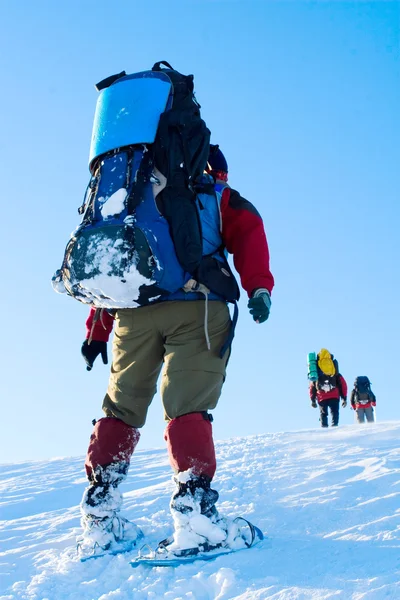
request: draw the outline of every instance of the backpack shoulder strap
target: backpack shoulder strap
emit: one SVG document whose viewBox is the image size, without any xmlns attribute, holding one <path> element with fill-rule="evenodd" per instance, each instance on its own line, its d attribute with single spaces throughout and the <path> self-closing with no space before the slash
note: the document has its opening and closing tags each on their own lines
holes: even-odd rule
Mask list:
<svg viewBox="0 0 400 600">
<path fill-rule="evenodd" d="M 335 368 L 335 373 L 338 377 L 339 373 L 339 370 L 338 361 L 335 359 L 333 359 L 333 363 Z"/>
</svg>

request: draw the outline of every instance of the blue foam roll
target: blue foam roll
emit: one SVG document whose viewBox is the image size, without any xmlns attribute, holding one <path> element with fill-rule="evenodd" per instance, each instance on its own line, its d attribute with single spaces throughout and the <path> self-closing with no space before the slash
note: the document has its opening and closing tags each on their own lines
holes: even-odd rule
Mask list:
<svg viewBox="0 0 400 600">
<path fill-rule="evenodd" d="M 157 131 L 160 115 L 165 111 L 172 88 L 171 81 L 165 74 L 151 71 L 146 71 L 124 77 L 118 80 L 112 85 L 100 92 L 96 107 L 89 158 L 89 168 L 95 158 L 105 153 L 121 147 L 136 144 L 150 144 L 154 142 Z"/>
</svg>

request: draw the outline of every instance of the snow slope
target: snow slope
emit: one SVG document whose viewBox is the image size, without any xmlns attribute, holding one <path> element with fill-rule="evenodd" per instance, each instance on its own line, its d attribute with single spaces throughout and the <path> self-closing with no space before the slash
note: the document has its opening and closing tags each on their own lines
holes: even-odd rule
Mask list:
<svg viewBox="0 0 400 600">
<path fill-rule="evenodd" d="M 79 528 L 78 506 L 85 484 L 82 458 L 55 459 L 47 462 L 29 462 L 0 466 L 0 599 L 59 600 L 158 600 L 228 600 L 297 600 L 314 599 L 373 600 L 400 599 L 399 547 L 400 543 L 400 447 L 400 422 L 365 426 L 347 426 L 332 430 L 313 430 L 290 433 L 266 434 L 216 443 L 219 465 L 215 486 L 220 492 L 220 511 L 230 516 L 245 515 L 261 527 L 269 537 L 262 545 L 206 563 L 198 562 L 176 568 L 131 568 L 128 561 L 135 554 L 106 557 L 83 563 L 77 561 L 74 552 L 74 540 Z M 168 504 L 172 483 L 165 450 L 136 451 L 127 482 L 122 486 L 125 493 L 124 514 L 137 523 L 147 535 L 147 542 L 153 545 L 171 531 Z"/>
</svg>

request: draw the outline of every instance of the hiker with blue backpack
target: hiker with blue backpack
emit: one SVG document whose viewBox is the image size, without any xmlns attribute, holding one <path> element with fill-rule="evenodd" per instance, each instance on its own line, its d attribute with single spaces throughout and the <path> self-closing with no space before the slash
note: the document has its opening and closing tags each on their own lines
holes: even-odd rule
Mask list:
<svg viewBox="0 0 400 600">
<path fill-rule="evenodd" d="M 339 411 L 340 397 L 342 400 L 342 408 L 346 407 L 347 403 L 347 384 L 344 378 L 339 372 L 338 362 L 330 352 L 326 349 L 322 349 L 316 357 L 312 354 L 313 359 L 309 360 L 309 393 L 312 407 L 316 409 L 319 405 L 321 427 L 325 428 L 328 427 L 328 416 L 330 411 L 331 417 L 331 426 L 338 426 L 339 420 Z"/>
<path fill-rule="evenodd" d="M 355 412 L 357 422 L 361 424 L 365 422 L 365 418 L 368 423 L 372 423 L 375 421 L 374 408 L 376 405 L 376 398 L 374 393 L 372 392 L 371 385 L 369 378 L 365 376 L 358 376 L 355 381 L 354 384 L 350 399 L 352 408 Z"/>
<path fill-rule="evenodd" d="M 217 470 L 210 410 L 216 408 L 225 378 L 238 311 L 239 289 L 226 257 L 230 252 L 248 298 L 248 308 L 255 323 L 264 323 L 269 317 L 274 280 L 269 267 L 269 252 L 262 219 L 253 205 L 228 185 L 228 162 L 217 145 L 210 145 L 210 133 L 202 119 L 193 90 L 193 77 L 180 74 L 163 61 L 149 71 L 128 75 L 124 72 L 100 82 L 90 155 L 91 178 L 81 209 L 82 221 L 67 246 L 62 266 L 53 279 L 53 287 L 91 306 L 82 353 L 89 371 L 98 357 L 107 365 L 107 341 L 114 327 L 111 373 L 103 404 L 104 417 L 94 423 L 85 463 L 89 483 L 81 503 L 83 534 L 79 542 L 83 554 L 109 551 L 129 538 L 137 541 L 142 534 L 135 525 L 119 515 L 122 503 L 119 486 L 125 478 L 163 367 L 160 390 L 166 422 L 165 439 L 176 485 L 169 506 L 174 522 L 174 535 L 163 543 L 163 551 L 178 557 L 227 546 L 244 535 L 240 526 L 220 516 L 217 509 L 218 492 L 210 486 Z M 227 304 L 234 306 L 232 318 Z M 254 537 L 255 528 L 246 521 Z"/>
</svg>

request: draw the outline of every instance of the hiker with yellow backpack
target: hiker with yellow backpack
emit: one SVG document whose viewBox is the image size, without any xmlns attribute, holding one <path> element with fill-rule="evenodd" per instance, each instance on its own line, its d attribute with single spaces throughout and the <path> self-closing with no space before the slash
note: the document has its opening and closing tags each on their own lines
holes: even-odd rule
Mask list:
<svg viewBox="0 0 400 600">
<path fill-rule="evenodd" d="M 337 426 L 339 421 L 339 409 L 340 397 L 342 400 L 342 408 L 346 407 L 347 403 L 347 384 L 344 378 L 339 372 L 338 362 L 330 352 L 322 348 L 318 355 L 314 359 L 313 369 L 309 371 L 309 379 L 311 379 L 309 386 L 309 392 L 311 400 L 311 404 L 313 408 L 320 407 L 320 421 L 322 427 L 328 427 L 328 410 L 331 414 L 331 426 Z M 309 368 L 310 366 L 310 355 L 309 356 Z"/>
</svg>

